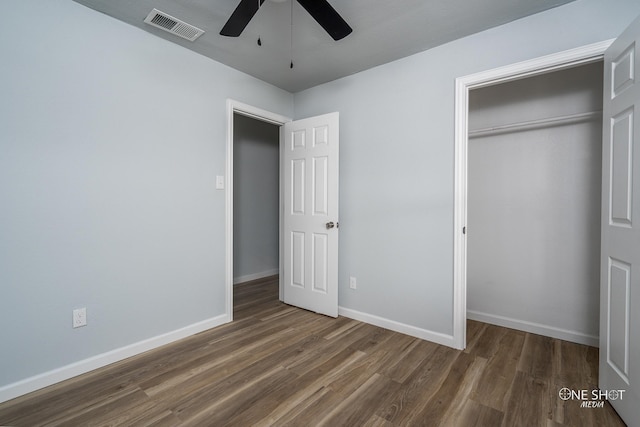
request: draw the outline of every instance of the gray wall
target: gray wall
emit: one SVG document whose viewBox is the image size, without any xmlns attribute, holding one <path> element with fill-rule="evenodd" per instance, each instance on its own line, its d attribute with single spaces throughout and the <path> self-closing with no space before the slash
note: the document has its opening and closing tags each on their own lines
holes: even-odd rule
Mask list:
<svg viewBox="0 0 640 427">
<path fill-rule="evenodd" d="M 566 5 L 449 43 L 430 50 L 295 94 L 295 118 L 301 118 L 331 111 L 340 111 L 341 170 L 340 183 L 340 281 L 339 304 L 344 307 L 450 336 L 453 332 L 453 223 L 454 201 L 454 81 L 458 77 L 616 37 L 640 12 L 640 3 L 635 0 L 578 0 Z M 350 275 L 358 277 L 358 290 L 350 290 L 347 283 Z"/>
<path fill-rule="evenodd" d="M 469 138 L 468 154 L 468 191 L 467 304 L 470 318 L 560 337 L 571 331 L 572 339 L 596 345 L 599 333 L 600 225 L 602 147 L 602 114 L 587 122 Z M 602 62 L 472 91 L 469 97 L 469 130 L 473 136 L 473 130 L 602 110 Z"/>
<path fill-rule="evenodd" d="M 225 314 L 225 193 L 215 190 L 215 175 L 225 175 L 226 99 L 231 98 L 287 116 L 293 116 L 292 95 L 178 46 L 68 0 L 23 0 L 8 2 L 3 9 L 5 24 L 0 29 L 0 186 L 0 324 L 0 390 L 8 384 Z M 86 328 L 71 329 L 71 312 L 77 307 L 87 307 L 89 324 Z"/>
<path fill-rule="evenodd" d="M 240 282 L 276 274 L 279 267 L 279 126 L 235 114 L 234 119 L 234 237 L 234 282 Z"/>
</svg>

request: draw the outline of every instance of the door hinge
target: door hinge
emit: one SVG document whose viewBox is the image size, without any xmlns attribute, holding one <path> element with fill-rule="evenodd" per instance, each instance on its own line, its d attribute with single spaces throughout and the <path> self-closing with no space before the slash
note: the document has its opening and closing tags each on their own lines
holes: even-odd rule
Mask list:
<svg viewBox="0 0 640 427">
<path fill-rule="evenodd" d="M 466 235 L 466 226 L 463 226 L 462 233 Z"/>
</svg>

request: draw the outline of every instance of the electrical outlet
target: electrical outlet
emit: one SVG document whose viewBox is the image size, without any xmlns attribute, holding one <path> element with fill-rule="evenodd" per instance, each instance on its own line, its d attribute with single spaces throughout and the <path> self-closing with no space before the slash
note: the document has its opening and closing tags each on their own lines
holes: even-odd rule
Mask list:
<svg viewBox="0 0 640 427">
<path fill-rule="evenodd" d="M 86 326 L 87 324 L 87 319 L 86 308 L 79 308 L 81 309 L 77 309 L 73 310 L 73 328 L 77 328 L 79 327 Z"/>
<path fill-rule="evenodd" d="M 349 285 L 351 289 L 357 289 L 357 282 L 355 277 L 351 276 L 349 280 Z"/>
</svg>

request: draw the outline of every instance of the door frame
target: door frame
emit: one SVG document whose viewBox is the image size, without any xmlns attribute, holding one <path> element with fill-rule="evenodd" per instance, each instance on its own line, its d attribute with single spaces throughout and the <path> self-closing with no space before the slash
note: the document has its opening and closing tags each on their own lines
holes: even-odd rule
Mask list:
<svg viewBox="0 0 640 427">
<path fill-rule="evenodd" d="M 467 298 L 467 244 L 465 230 L 467 222 L 468 118 L 468 102 L 470 90 L 498 84 L 591 63 L 603 60 L 605 50 L 613 43 L 614 39 L 604 41 L 501 67 L 457 78 L 455 82 L 454 177 L 454 225 L 453 324 L 453 343 L 455 348 L 463 350 L 466 346 Z"/>
<path fill-rule="evenodd" d="M 234 113 L 276 125 L 280 127 L 279 145 L 280 157 L 282 159 L 282 148 L 283 140 L 282 125 L 293 120 L 291 118 L 228 98 L 226 103 L 227 119 L 225 182 L 225 282 L 227 322 L 233 321 L 233 243 L 234 239 L 233 232 L 233 170 L 234 136 L 233 132 L 234 126 Z M 283 267 L 282 246 L 282 204 L 280 201 L 280 233 L 279 268 L 281 272 Z M 282 301 L 282 276 L 280 276 L 280 298 Z M 282 177 L 280 177 L 280 193 L 282 193 Z"/>
</svg>

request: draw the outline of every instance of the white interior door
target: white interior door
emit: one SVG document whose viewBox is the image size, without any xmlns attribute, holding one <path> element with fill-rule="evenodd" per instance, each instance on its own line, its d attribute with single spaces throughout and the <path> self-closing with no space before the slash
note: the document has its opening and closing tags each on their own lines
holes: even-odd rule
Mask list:
<svg viewBox="0 0 640 427">
<path fill-rule="evenodd" d="M 608 391 L 609 401 L 629 426 L 640 426 L 640 315 L 640 146 L 640 122 L 638 118 L 640 107 L 640 84 L 636 73 L 640 68 L 640 17 L 610 46 L 605 55 L 603 114 L 603 187 L 600 334 L 599 385 L 601 391 Z"/>
<path fill-rule="evenodd" d="M 338 316 L 338 178 L 339 146 L 339 117 L 338 112 L 286 123 L 284 127 L 283 174 L 283 227 L 284 231 L 283 296 L 285 303 L 334 317 Z"/>
</svg>

